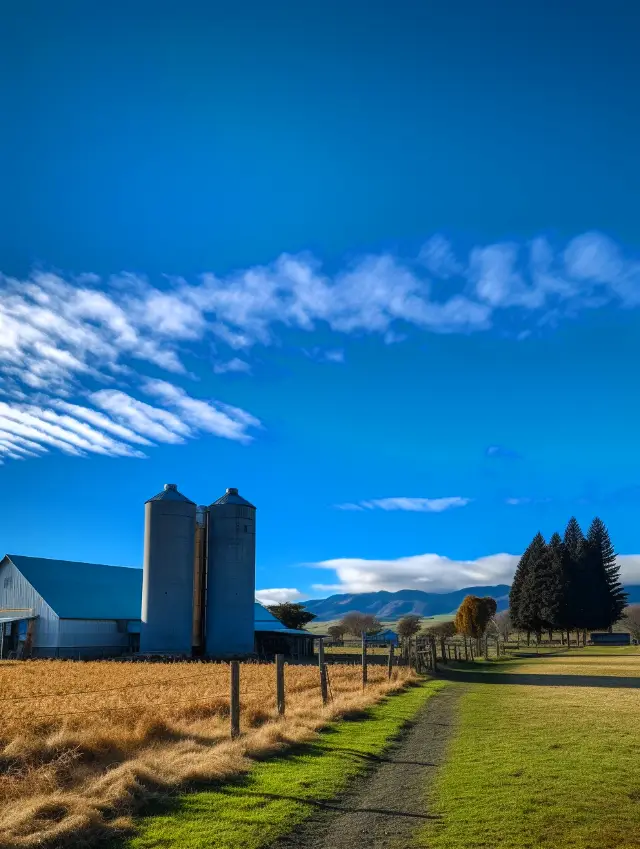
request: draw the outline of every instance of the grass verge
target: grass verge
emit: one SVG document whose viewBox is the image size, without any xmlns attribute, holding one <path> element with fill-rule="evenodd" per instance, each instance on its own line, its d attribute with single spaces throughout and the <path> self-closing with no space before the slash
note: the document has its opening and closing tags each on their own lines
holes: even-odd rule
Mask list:
<svg viewBox="0 0 640 849">
<path fill-rule="evenodd" d="M 380 754 L 416 714 L 426 700 L 444 686 L 444 682 L 430 681 L 410 688 L 371 707 L 353 719 L 329 724 L 312 742 L 296 748 L 288 754 L 257 763 L 244 778 L 204 791 L 191 793 L 178 798 L 168 811 L 144 818 L 138 822 L 137 834 L 125 844 L 129 849 L 171 849 L 259 849 L 292 830 L 312 813 L 314 804 L 331 799 L 343 790 L 349 780 L 367 770 L 373 756 Z"/>
<path fill-rule="evenodd" d="M 431 822 L 421 834 L 418 844 L 433 849 L 473 849 L 496 847 L 503 849 L 638 849 L 640 845 L 640 775 L 637 768 L 640 748 L 636 722 L 640 711 L 640 689 L 629 686 L 613 687 L 615 677 L 636 678 L 640 675 L 640 654 L 638 650 L 586 649 L 559 656 L 497 664 L 493 669 L 504 674 L 504 683 L 475 683 L 460 703 L 460 729 L 449 750 L 448 758 L 433 787 L 428 811 L 442 818 Z M 608 676 L 613 686 L 545 686 L 544 676 Z M 509 684 L 509 671 L 535 676 L 530 684 Z"/>
</svg>

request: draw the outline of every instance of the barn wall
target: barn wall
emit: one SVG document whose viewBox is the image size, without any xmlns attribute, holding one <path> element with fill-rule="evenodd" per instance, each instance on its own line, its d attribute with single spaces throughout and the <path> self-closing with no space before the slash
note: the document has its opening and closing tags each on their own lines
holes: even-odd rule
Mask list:
<svg viewBox="0 0 640 849">
<path fill-rule="evenodd" d="M 60 619 L 59 644 L 60 655 L 77 656 L 78 650 L 82 650 L 82 656 L 94 655 L 99 657 L 119 654 L 126 650 L 129 644 L 129 636 L 124 626 L 119 626 L 117 620 L 98 620 Z"/>
<path fill-rule="evenodd" d="M 0 565 L 0 615 L 20 615 L 23 611 L 25 616 L 37 616 L 33 641 L 34 650 L 40 648 L 55 648 L 58 644 L 59 619 L 56 614 L 10 561 L 6 561 Z"/>
</svg>

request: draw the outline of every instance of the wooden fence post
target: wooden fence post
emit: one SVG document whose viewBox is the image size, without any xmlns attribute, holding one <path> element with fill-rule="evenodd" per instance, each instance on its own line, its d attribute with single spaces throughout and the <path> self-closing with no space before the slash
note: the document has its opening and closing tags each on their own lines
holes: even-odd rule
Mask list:
<svg viewBox="0 0 640 849">
<path fill-rule="evenodd" d="M 437 673 L 437 657 L 436 640 L 433 636 L 430 641 L 432 668 L 434 675 Z"/>
<path fill-rule="evenodd" d="M 320 669 L 320 676 L 321 692 L 323 705 L 327 704 L 329 700 L 328 691 L 328 685 L 327 664 L 323 663 Z"/>
<path fill-rule="evenodd" d="M 468 661 L 468 653 L 467 640 L 466 636 L 463 636 L 464 645 L 465 661 L 465 662 Z"/>
<path fill-rule="evenodd" d="M 362 682 L 363 690 L 365 689 L 367 682 L 367 654 L 366 633 L 362 631 Z"/>
<path fill-rule="evenodd" d="M 488 660 L 489 656 L 489 650 L 488 637 L 489 636 L 485 635 L 484 644 L 485 642 L 484 649 L 484 654 L 485 660 Z"/>
<path fill-rule="evenodd" d="M 276 654 L 275 658 L 276 664 L 276 687 L 277 709 L 279 716 L 284 716 L 285 712 L 285 690 L 284 667 L 284 654 Z"/>
<path fill-rule="evenodd" d="M 389 648 L 388 667 L 388 680 L 391 680 L 392 676 L 393 665 L 394 657 L 394 646 L 391 644 Z"/>
<path fill-rule="evenodd" d="M 445 638 L 443 635 L 440 639 L 441 651 L 443 665 L 447 663 L 446 650 L 445 642 Z"/>
<path fill-rule="evenodd" d="M 239 661 L 231 661 L 230 666 L 230 682 L 231 686 L 230 697 L 230 712 L 231 738 L 234 739 L 238 737 L 240 733 L 240 665 Z"/>
<path fill-rule="evenodd" d="M 320 684 L 322 701 L 323 705 L 327 705 L 328 699 L 327 672 L 324 657 L 324 643 L 322 638 L 320 638 L 319 643 L 318 653 L 320 676 Z"/>
<path fill-rule="evenodd" d="M 471 638 L 469 647 L 470 651 L 470 657 L 472 662 L 475 660 L 473 642 Z"/>
</svg>

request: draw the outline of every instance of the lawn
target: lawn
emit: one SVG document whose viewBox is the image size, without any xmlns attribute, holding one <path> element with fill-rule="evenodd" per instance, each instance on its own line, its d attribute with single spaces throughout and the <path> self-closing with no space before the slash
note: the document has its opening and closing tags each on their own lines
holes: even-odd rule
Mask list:
<svg viewBox="0 0 640 849">
<path fill-rule="evenodd" d="M 640 738 L 638 731 L 640 691 L 617 678 L 640 679 L 640 650 L 636 648 L 597 648 L 576 649 L 561 655 L 482 665 L 483 670 L 501 673 L 505 683 L 472 683 L 460 702 L 460 726 L 430 794 L 429 813 L 440 815 L 419 836 L 418 845 L 435 849 L 478 849 L 482 847 L 513 849 L 636 849 L 640 846 Z M 571 686 L 573 676 L 588 676 L 607 686 Z M 534 684 L 509 684 L 509 672 L 534 676 Z M 543 683 L 546 676 L 566 676 L 566 685 L 562 679 L 548 679 L 552 686 Z"/>
<path fill-rule="evenodd" d="M 137 834 L 127 845 L 127 849 L 206 849 L 259 849 L 291 830 L 312 813 L 314 801 L 331 799 L 343 789 L 348 780 L 367 769 L 367 756 L 380 754 L 429 697 L 443 686 L 443 682 L 433 681 L 415 686 L 368 709 L 362 718 L 331 724 L 310 743 L 289 754 L 257 763 L 248 775 L 241 780 L 224 784 L 212 789 L 182 796 L 168 812 L 151 816 L 139 822 Z"/>
</svg>

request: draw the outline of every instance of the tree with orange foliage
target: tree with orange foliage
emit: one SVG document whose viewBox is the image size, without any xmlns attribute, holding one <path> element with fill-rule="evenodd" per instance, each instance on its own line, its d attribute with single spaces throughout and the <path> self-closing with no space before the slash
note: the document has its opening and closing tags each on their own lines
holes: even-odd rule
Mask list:
<svg viewBox="0 0 640 849">
<path fill-rule="evenodd" d="M 479 640 L 483 637 L 489 623 L 496 612 L 497 606 L 495 599 L 488 597 L 482 598 L 468 594 L 464 599 L 457 612 L 455 622 L 456 631 L 464 636 Z"/>
</svg>

